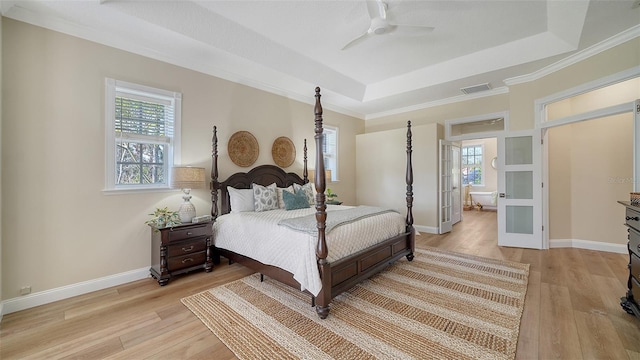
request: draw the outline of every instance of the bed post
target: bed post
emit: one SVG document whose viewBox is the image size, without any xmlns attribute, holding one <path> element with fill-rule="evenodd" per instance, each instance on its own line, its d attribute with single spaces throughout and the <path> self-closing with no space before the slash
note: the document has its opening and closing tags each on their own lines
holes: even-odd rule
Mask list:
<svg viewBox="0 0 640 360">
<path fill-rule="evenodd" d="M 218 141 L 217 136 L 217 127 L 215 126 L 213 127 L 212 148 L 212 157 L 211 178 L 210 185 L 212 205 L 211 212 L 213 219 L 216 219 L 218 214 L 218 185 L 218 152 L 217 145 Z"/>
<path fill-rule="evenodd" d="M 309 182 L 308 177 L 308 173 L 307 154 L 307 140 L 305 137 L 304 142 L 303 153 L 304 155 L 303 160 L 304 158 L 303 165 L 304 163 L 303 170 L 303 183 L 305 184 Z"/>
<path fill-rule="evenodd" d="M 410 233 L 411 249 L 411 253 L 406 256 L 410 262 L 414 257 L 413 253 L 415 250 L 415 230 L 412 225 L 414 221 L 412 212 L 413 194 L 413 186 L 412 151 L 412 142 L 411 121 L 407 121 L 407 136 L 406 134 L 407 141 L 406 151 L 407 155 L 406 174 L 406 204 L 407 208 L 406 225 L 406 231 Z"/>
<path fill-rule="evenodd" d="M 316 250 L 316 254 L 320 276 L 322 283 L 322 288 L 316 299 L 316 310 L 320 318 L 324 319 L 328 316 L 329 310 L 329 304 L 331 300 L 331 282 L 330 269 L 326 259 L 328 252 L 325 235 L 326 217 L 327 217 L 324 191 L 326 185 L 324 159 L 322 148 L 323 134 L 323 110 L 320 101 L 320 87 L 315 87 L 315 98 L 316 98 L 314 110 L 315 116 L 315 132 L 316 154 L 315 175 L 314 179 L 316 192 L 315 202 L 317 227 L 318 231 L 318 238 Z"/>
</svg>

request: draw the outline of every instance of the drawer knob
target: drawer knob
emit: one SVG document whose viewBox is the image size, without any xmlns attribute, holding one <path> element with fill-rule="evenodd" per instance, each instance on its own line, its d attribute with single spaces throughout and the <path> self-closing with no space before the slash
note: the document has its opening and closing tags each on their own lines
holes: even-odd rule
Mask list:
<svg viewBox="0 0 640 360">
<path fill-rule="evenodd" d="M 185 247 L 182 248 L 183 252 L 189 252 L 193 250 L 194 248 L 194 247 L 192 244 L 189 248 L 185 248 Z"/>
<path fill-rule="evenodd" d="M 183 259 L 182 262 L 184 264 L 188 262 L 192 262 L 195 261 L 191 258 L 185 258 L 187 259 Z"/>
<path fill-rule="evenodd" d="M 624 218 L 628 221 L 631 220 L 636 221 L 640 221 L 640 217 L 637 216 L 633 217 L 627 216 Z"/>
<path fill-rule="evenodd" d="M 190 236 L 190 235 L 194 234 L 191 232 L 187 232 L 186 235 Z M 637 219 L 637 218 L 636 217 L 636 219 Z"/>
</svg>

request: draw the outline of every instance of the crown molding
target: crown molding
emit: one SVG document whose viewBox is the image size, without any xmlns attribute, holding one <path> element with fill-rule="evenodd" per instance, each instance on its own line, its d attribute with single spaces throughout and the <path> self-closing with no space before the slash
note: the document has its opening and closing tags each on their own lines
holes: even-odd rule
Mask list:
<svg viewBox="0 0 640 360">
<path fill-rule="evenodd" d="M 509 86 L 520 84 L 537 80 L 541 78 L 563 69 L 576 64 L 591 57 L 624 43 L 640 36 L 640 25 L 637 25 L 620 33 L 603 41 L 567 57 L 555 63 L 545 67 L 535 72 L 528 74 L 503 80 L 507 86 Z"/>
</svg>

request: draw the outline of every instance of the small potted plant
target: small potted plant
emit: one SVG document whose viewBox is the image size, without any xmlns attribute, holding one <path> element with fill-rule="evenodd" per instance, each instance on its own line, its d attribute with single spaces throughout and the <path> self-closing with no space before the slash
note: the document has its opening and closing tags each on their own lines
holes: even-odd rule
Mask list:
<svg viewBox="0 0 640 360">
<path fill-rule="evenodd" d="M 181 224 L 180 215 L 175 211 L 171 211 L 166 207 L 164 208 L 157 208 L 152 214 L 148 214 L 154 217 L 144 223 L 150 225 L 157 228 L 170 227 Z"/>
<path fill-rule="evenodd" d="M 336 199 L 338 195 L 335 192 L 334 194 L 330 188 L 327 188 L 326 195 L 327 199 L 327 204 L 339 204 L 339 203 Z"/>
</svg>

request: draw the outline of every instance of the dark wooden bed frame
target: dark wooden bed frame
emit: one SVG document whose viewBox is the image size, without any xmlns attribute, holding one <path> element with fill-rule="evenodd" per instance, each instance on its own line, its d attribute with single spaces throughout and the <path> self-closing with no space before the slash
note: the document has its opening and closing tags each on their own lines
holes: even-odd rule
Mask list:
<svg viewBox="0 0 640 360">
<path fill-rule="evenodd" d="M 413 195 L 412 144 L 411 121 L 407 125 L 406 198 L 407 213 L 405 232 L 344 258 L 330 263 L 326 260 L 328 251 L 325 234 L 326 213 L 325 194 L 325 169 L 322 149 L 323 123 L 320 88 L 315 88 L 315 133 L 316 157 L 314 185 L 317 191 L 315 202 L 318 236 L 316 255 L 322 286 L 320 293 L 312 301 L 320 318 L 325 319 L 328 315 L 332 298 L 379 272 L 401 257 L 406 256 L 409 261 L 413 260 L 415 245 L 415 234 L 412 211 Z M 241 172 L 232 175 L 224 181 L 218 181 L 217 127 L 213 126 L 211 183 L 212 205 L 211 213 L 214 220 L 218 217 L 218 192 L 220 192 L 220 213 L 227 214 L 230 210 L 230 201 L 227 186 L 246 190 L 254 183 L 266 186 L 276 182 L 278 187 L 287 187 L 295 183 L 305 185 L 308 181 L 306 138 L 304 144 L 304 162 L 303 177 L 291 172 L 287 173 L 282 169 L 273 165 L 264 165 L 258 166 L 245 173 Z M 254 270 L 291 286 L 300 288 L 300 284 L 293 278 L 293 274 L 280 268 L 266 264 L 225 249 L 215 248 L 213 253 L 224 256 L 231 262 L 237 262 Z"/>
</svg>

